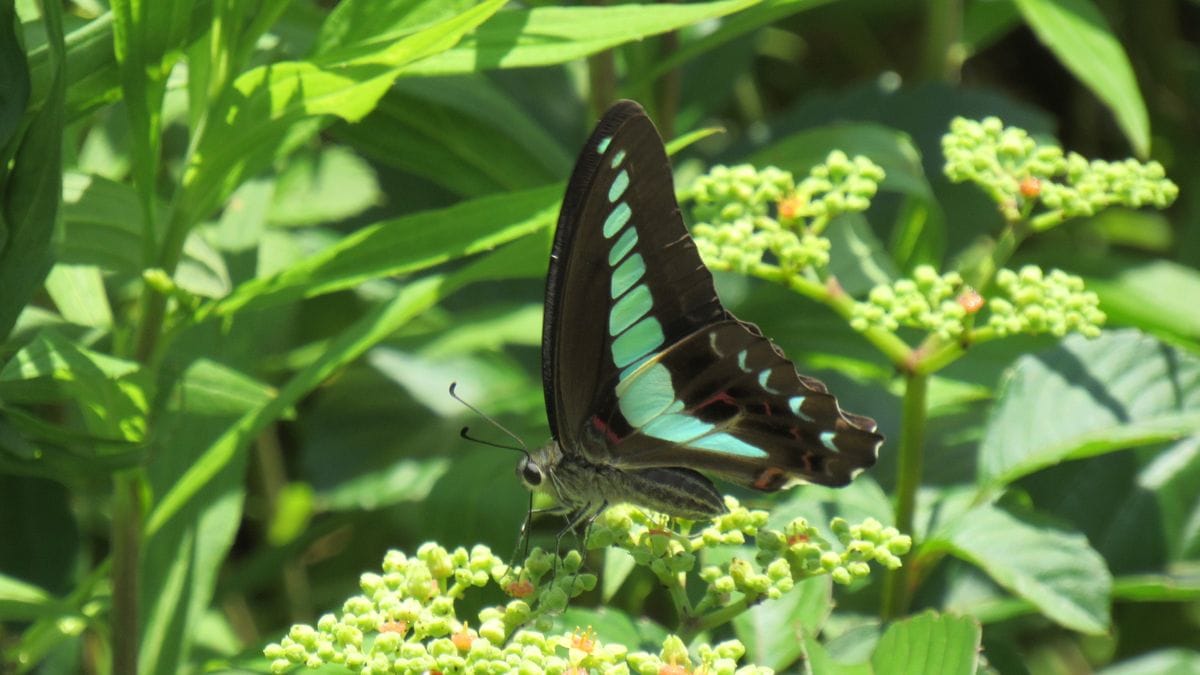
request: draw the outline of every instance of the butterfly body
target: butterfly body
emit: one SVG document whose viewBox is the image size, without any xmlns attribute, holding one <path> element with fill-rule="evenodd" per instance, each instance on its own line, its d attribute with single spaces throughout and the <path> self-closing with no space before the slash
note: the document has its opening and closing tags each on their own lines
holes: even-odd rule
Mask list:
<svg viewBox="0 0 1200 675">
<path fill-rule="evenodd" d="M 678 210 L 669 162 L 658 132 L 638 104 L 622 100 L 605 113 L 582 152 L 567 187 L 555 237 L 547 280 L 542 356 L 547 413 L 553 436 L 551 443 L 523 460 L 517 471 L 529 487 L 550 491 L 564 510 L 577 515 L 595 513 L 609 504 L 626 502 L 689 518 L 710 517 L 726 510 L 719 493 L 701 471 L 753 489 L 775 491 L 803 481 L 840 487 L 874 462 L 881 438 L 872 419 L 844 412 L 820 381 L 798 374 L 791 361 L 753 325 L 740 321 L 723 307 Z"/>
</svg>

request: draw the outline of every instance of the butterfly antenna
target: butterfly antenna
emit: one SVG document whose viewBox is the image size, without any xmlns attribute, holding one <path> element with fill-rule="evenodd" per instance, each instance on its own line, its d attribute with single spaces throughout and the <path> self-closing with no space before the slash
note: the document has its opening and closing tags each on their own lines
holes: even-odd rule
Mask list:
<svg viewBox="0 0 1200 675">
<path fill-rule="evenodd" d="M 519 447 L 508 446 L 490 442 L 468 435 L 469 427 L 464 426 L 460 432 L 460 436 L 467 440 L 494 447 L 519 451 L 527 455 L 529 454 L 528 448 L 521 438 L 494 419 L 460 397 L 456 392 L 457 382 L 452 382 L 449 387 L 449 393 L 451 397 L 485 420 L 515 441 Z"/>
</svg>

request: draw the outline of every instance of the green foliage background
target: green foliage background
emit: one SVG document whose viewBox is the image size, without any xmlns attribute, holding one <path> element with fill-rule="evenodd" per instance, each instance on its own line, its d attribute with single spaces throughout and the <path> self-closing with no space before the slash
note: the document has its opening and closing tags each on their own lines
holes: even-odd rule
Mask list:
<svg viewBox="0 0 1200 675">
<path fill-rule="evenodd" d="M 1013 260 L 1078 273 L 1099 296 L 1110 327 L 1099 339 L 1020 337 L 979 346 L 928 382 L 924 459 L 904 606 L 970 617 L 981 625 L 986 667 L 1001 672 L 1200 672 L 1200 202 L 1200 7 L 1182 1 L 998 0 L 908 2 L 769 0 L 590 6 L 496 0 L 47 2 L 0 0 L 0 455 L 0 663 L 15 669 L 170 672 L 267 668 L 261 646 L 355 593 L 359 572 L 376 569 L 387 548 L 485 543 L 502 552 L 511 548 L 528 499 L 511 472 L 516 455 L 464 443 L 457 431 L 470 417 L 445 394 L 448 383 L 535 445 L 546 435 L 538 365 L 542 283 L 558 200 L 579 145 L 598 112 L 618 96 L 640 100 L 668 139 L 717 124 L 728 130 L 685 148 L 674 160 L 681 187 L 714 163 L 772 164 L 801 174 L 835 148 L 870 157 L 888 172 L 857 236 L 834 240 L 834 263 L 857 245 L 871 248 L 836 271 L 852 295 L 926 264 L 950 270 L 1001 229 L 1001 215 L 980 189 L 946 180 L 938 142 L 954 116 L 996 116 L 1091 158 L 1159 160 L 1181 191 L 1166 212 L 1111 209 L 1027 240 Z M 890 439 L 899 439 L 903 387 L 892 365 L 831 310 L 772 285 L 725 274 L 718 281 L 726 305 L 773 337 L 805 372 L 822 376 L 848 409 L 873 415 Z M 831 673 L 863 661 L 877 640 L 930 641 L 921 622 L 881 636 L 881 583 L 839 589 L 833 616 L 828 589 L 750 612 L 733 627 L 756 664 Z M 673 619 L 649 576 L 633 576 L 612 593 L 573 604 L 562 625 L 593 625 L 606 641 L 659 640 Z M 779 516 L 890 518 L 897 471 L 889 440 L 878 466 L 844 492 L 800 488 L 773 498 L 739 494 Z M 971 643 L 972 622 L 945 627 Z"/>
</svg>

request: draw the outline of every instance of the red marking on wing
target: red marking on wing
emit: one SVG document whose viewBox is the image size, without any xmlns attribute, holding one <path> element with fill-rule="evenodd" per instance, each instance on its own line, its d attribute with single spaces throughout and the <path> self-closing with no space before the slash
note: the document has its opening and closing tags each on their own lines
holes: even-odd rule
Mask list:
<svg viewBox="0 0 1200 675">
<path fill-rule="evenodd" d="M 760 473 L 752 485 L 753 488 L 766 491 L 777 489 L 787 474 L 778 467 L 769 467 Z"/>
<path fill-rule="evenodd" d="M 614 444 L 618 443 L 623 439 L 615 432 L 602 420 L 595 414 L 591 419 L 593 427 L 604 436 L 610 443 Z"/>
</svg>

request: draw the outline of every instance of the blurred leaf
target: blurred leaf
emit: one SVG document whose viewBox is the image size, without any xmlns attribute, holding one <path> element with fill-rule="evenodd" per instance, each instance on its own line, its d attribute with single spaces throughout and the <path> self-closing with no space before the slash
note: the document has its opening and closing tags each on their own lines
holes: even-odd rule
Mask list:
<svg viewBox="0 0 1200 675">
<path fill-rule="evenodd" d="M 0 3 L 0 90 L 5 92 L 4 106 L 0 106 L 0 160 L 0 180 L 7 172 L 7 161 L 10 141 L 16 136 L 29 101 L 31 88 L 29 67 L 16 31 L 18 24 L 14 2 Z M 0 252 L 4 249 L 6 236 L 3 220 L 0 218 Z"/>
<path fill-rule="evenodd" d="M 275 180 L 263 178 L 249 180 L 238 187 L 227 202 L 216 225 L 206 229 L 205 234 L 215 247 L 223 251 L 236 252 L 266 248 L 264 229 L 276 194 L 277 186 Z M 297 157 L 296 164 L 304 164 Z"/>
<path fill-rule="evenodd" d="M 562 188 L 557 185 L 523 192 L 476 199 L 443 209 L 406 216 L 357 230 L 334 245 L 270 277 L 254 280 L 241 285 L 229 296 L 211 308 L 211 315 L 229 315 L 249 305 L 261 306 L 310 297 L 355 286 L 369 279 L 413 273 L 453 259 L 484 251 L 549 226 L 552 222 Z"/>
<path fill-rule="evenodd" d="M 1172 252 L 1174 236 L 1170 220 L 1161 212 L 1149 210 L 1134 210 L 1123 208 L 1109 208 L 1085 220 L 1087 229 L 1093 229 L 1109 244 L 1140 249 L 1144 251 L 1162 254 Z"/>
<path fill-rule="evenodd" d="M 428 459 L 400 459 L 386 469 L 365 474 L 360 477 L 340 482 L 335 488 L 316 495 L 314 508 L 324 511 L 374 511 L 401 503 L 423 501 L 441 478 L 451 470 L 451 460 L 447 458 Z"/>
<path fill-rule="evenodd" d="M 113 319 L 100 269 L 94 266 L 69 265 L 59 264 L 54 266 L 45 281 L 46 290 L 62 315 L 66 320 L 79 325 L 101 328 L 112 327 Z"/>
<path fill-rule="evenodd" d="M 637 72 L 629 88 L 635 91 L 646 90 L 663 75 L 702 54 L 745 34 L 790 15 L 827 4 L 833 0 L 763 0 L 720 21 L 715 30 L 705 25 L 705 30 L 697 31 L 697 36 L 685 42 L 665 58 L 657 59 L 652 68 Z"/>
<path fill-rule="evenodd" d="M 168 75 L 181 56 L 188 37 L 188 26 L 211 22 L 211 14 L 206 7 L 196 5 L 188 0 L 157 0 L 153 2 L 139 2 L 135 0 L 112 0 L 113 30 L 113 49 L 118 66 L 124 106 L 129 117 L 134 181 L 144 214 L 152 214 L 156 195 L 156 179 L 161 155 L 163 98 Z"/>
<path fill-rule="evenodd" d="M 1109 315 L 1111 321 L 1137 326 L 1149 331 L 1162 332 L 1200 344 L 1200 312 L 1196 311 L 1195 298 L 1200 298 L 1200 271 L 1168 260 L 1132 261 L 1126 264 L 1116 261 L 1111 276 L 1086 276 L 1086 286 L 1100 297 L 1102 309 Z"/>
<path fill-rule="evenodd" d="M 1146 158 L 1150 149 L 1150 127 L 1148 113 L 1138 88 L 1133 69 L 1122 46 L 1095 5 L 1087 0 L 1016 0 L 1015 4 L 1030 27 L 1066 68 L 1070 71 L 1109 108 L 1138 156 Z"/>
<path fill-rule="evenodd" d="M 208 215 L 236 187 L 270 163 L 275 157 L 289 153 L 327 124 L 331 115 L 353 122 L 362 119 L 413 61 L 449 48 L 504 5 L 504 0 L 487 0 L 481 4 L 396 41 L 375 45 L 362 45 L 323 56 L 316 61 L 288 61 L 258 67 L 240 75 L 223 107 L 210 113 L 208 124 L 183 178 L 184 193 L 177 207 L 174 228 L 186 227 Z M 387 18 L 380 16 L 378 26 L 386 25 Z"/>
<path fill-rule="evenodd" d="M 848 663 L 837 660 L 831 655 L 825 646 L 818 642 L 815 636 L 805 636 L 802 642 L 806 664 L 806 672 L 823 675 L 873 675 L 874 671 L 870 662 Z"/>
<path fill-rule="evenodd" d="M 883 634 L 871 659 L 875 675 L 903 675 L 910 673 L 957 675 L 976 673 L 981 643 L 981 627 L 974 618 L 935 614 L 932 610 L 917 615 L 891 624 Z"/>
<path fill-rule="evenodd" d="M 1044 467 L 1070 459 L 1076 459 L 1180 437 L 1200 429 L 1200 359 L 1132 330 L 1107 332 L 1092 341 L 1077 335 L 1068 336 L 1054 350 L 1021 358 L 1002 387 L 979 449 L 979 482 L 1000 486 Z"/>
<path fill-rule="evenodd" d="M 571 160 L 560 144 L 485 77 L 411 78 L 398 81 L 369 116 L 357 123 L 336 126 L 335 132 L 378 161 L 424 178 L 466 197 L 541 186 L 559 180 L 570 172 Z"/>
<path fill-rule="evenodd" d="M 862 296 L 874 286 L 889 283 L 899 276 L 895 266 L 862 214 L 852 213 L 841 215 L 833 220 L 825 233 L 831 243 L 829 273 L 836 278 L 846 292 L 852 296 Z"/>
<path fill-rule="evenodd" d="M 137 195 L 130 186 L 100 177 L 68 171 L 63 178 L 63 219 L 64 235 L 55 242 L 59 261 L 69 264 L 98 266 L 101 270 L 133 275 L 140 274 L 144 223 Z"/>
<path fill-rule="evenodd" d="M 530 9 L 514 9 L 501 12 L 453 48 L 418 62 L 410 71 L 415 74 L 434 75 L 461 74 L 499 68 L 519 68 L 560 64 L 591 55 L 611 47 L 727 15 L 754 5 L 759 0 L 725 0 L 690 4 L 620 5 L 605 7 L 538 7 Z"/>
<path fill-rule="evenodd" d="M 239 451 L 227 459 L 205 485 L 201 485 L 166 525 L 146 532 L 140 563 L 140 606 L 144 611 L 139 656 L 140 672 L 177 673 L 187 661 L 195 628 L 211 604 L 218 575 L 240 525 L 245 491 L 246 447 L 242 446 Z M 179 379 L 156 426 L 156 459 L 147 466 L 150 489 L 154 495 L 164 495 L 185 479 L 190 469 L 232 422 L 245 413 L 273 399 L 270 390 L 242 374 L 202 358 L 192 363 Z"/>
<path fill-rule="evenodd" d="M 601 577 L 601 600 L 605 605 L 609 605 L 636 566 L 636 561 L 629 552 L 616 546 L 609 546 L 604 549 L 604 564 Z"/>
<path fill-rule="evenodd" d="M 905 274 L 910 274 L 917 266 L 925 264 L 941 269 L 946 247 L 946 230 L 945 215 L 936 201 L 908 195 L 903 201 L 890 236 L 889 247 L 896 265 Z"/>
<path fill-rule="evenodd" d="M 921 156 L 911 138 L 903 132 L 877 124 L 861 123 L 844 123 L 804 130 L 779 139 L 752 154 L 748 161 L 757 166 L 776 166 L 794 173 L 798 182 L 816 165 L 825 161 L 830 151 L 841 150 L 852 158 L 861 154 L 882 167 L 886 174 L 880 188 L 926 199 L 932 197 L 932 190 L 925 176 L 921 163 Z"/>
<path fill-rule="evenodd" d="M 314 494 L 311 486 L 306 483 L 289 482 L 279 493 L 274 503 L 275 507 L 267 532 L 267 541 L 273 546 L 283 546 L 295 540 L 302 535 L 309 523 L 314 510 Z"/>
<path fill-rule="evenodd" d="M 297 226 L 340 221 L 361 213 L 382 200 L 382 195 L 373 170 L 363 158 L 342 146 L 322 147 L 317 153 L 299 153 L 291 158 L 276 184 L 268 219 L 274 225 Z"/>
<path fill-rule="evenodd" d="M 179 288 L 193 295 L 205 298 L 220 298 L 225 296 L 231 291 L 232 283 L 222 255 L 197 234 L 193 232 L 186 240 L 183 252 L 183 257 L 173 276 L 175 282 Z"/>
<path fill-rule="evenodd" d="M 541 345 L 541 327 L 543 315 L 543 305 L 530 303 L 513 306 L 508 304 L 489 308 L 468 315 L 458 314 L 451 325 L 438 329 L 436 339 L 422 350 L 422 354 L 429 357 L 438 358 L 481 351 L 498 351 L 510 345 L 536 347 Z"/>
<path fill-rule="evenodd" d="M 602 643 L 611 644 L 622 644 L 634 651 L 640 647 L 652 649 L 661 648 L 662 641 L 668 634 L 667 630 L 647 619 L 635 619 L 620 610 L 608 607 L 591 608 L 569 607 L 555 621 L 555 629 L 560 632 L 570 632 L 585 627 L 590 627 Z"/>
<path fill-rule="evenodd" d="M 146 416 L 150 395 L 141 379 L 138 364 L 79 347 L 51 330 L 45 330 L 17 353 L 0 371 L 0 396 L 7 402 L 45 403 L 70 402 L 75 404 L 90 432 L 105 440 L 128 441 L 142 441 L 147 429 Z"/>
<path fill-rule="evenodd" d="M 43 22 L 47 32 L 49 49 L 48 92 L 41 109 L 31 116 L 21 138 L 8 141 L 0 150 L 0 160 L 6 167 L 0 171 L 0 276 L 0 336 L 7 336 L 30 297 L 40 286 L 51 265 L 50 244 L 62 192 L 62 143 L 64 123 L 65 76 L 61 10 L 59 5 L 51 2 L 44 10 Z M 16 101 L 24 103 L 21 83 L 29 81 L 18 75 L 3 82 L 16 87 Z M 5 33 L 12 27 L 13 15 L 4 12 L 0 21 L 6 20 Z M 6 57 L 10 65 L 24 67 L 12 61 L 13 56 L 10 51 Z"/>
<path fill-rule="evenodd" d="M 1113 664 L 1096 671 L 1098 675 L 1158 675 L 1164 673 L 1175 675 L 1200 675 L 1200 652 L 1181 648 L 1167 648 L 1139 655 Z"/>
<path fill-rule="evenodd" d="M 1200 600 L 1200 574 L 1194 572 L 1189 575 L 1142 575 L 1117 577 L 1114 582 L 1113 595 L 1115 600 L 1129 600 L 1143 602 L 1184 602 Z"/>
<path fill-rule="evenodd" d="M 7 621 L 27 621 L 44 616 L 58 614 L 61 610 L 59 602 L 42 588 L 0 572 L 0 619 Z"/>
<path fill-rule="evenodd" d="M 1111 600 L 1112 578 L 1103 560 L 1083 536 L 1030 517 L 1020 517 L 985 503 L 973 508 L 943 526 L 921 545 L 921 554 L 944 549 L 984 570 L 997 583 L 1035 606 L 1050 619 L 1068 628 L 1090 634 L 1102 634 L 1110 625 L 1109 604 Z"/>
<path fill-rule="evenodd" d="M 1010 2 L 993 0 L 967 3 L 963 8 L 961 41 L 969 56 L 978 54 L 1002 38 L 1020 24 L 1020 16 L 1014 4 Z"/>
<path fill-rule="evenodd" d="M 736 616 L 733 623 L 736 636 L 746 647 L 746 662 L 782 671 L 803 656 L 803 641 L 804 637 L 818 635 L 821 627 L 833 608 L 832 583 L 827 574 L 800 581 L 793 589 L 778 599 L 765 601 Z"/>
<path fill-rule="evenodd" d="M 72 509 L 73 494 L 61 483 L 38 477 L 7 475 L 0 473 L 0 542 L 0 571 L 52 593 L 66 594 L 74 586 L 80 546 L 80 534 Z M 58 603 L 46 596 L 43 609 L 49 609 Z"/>
</svg>

